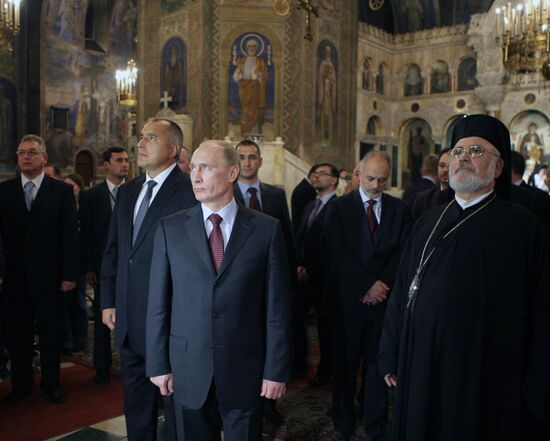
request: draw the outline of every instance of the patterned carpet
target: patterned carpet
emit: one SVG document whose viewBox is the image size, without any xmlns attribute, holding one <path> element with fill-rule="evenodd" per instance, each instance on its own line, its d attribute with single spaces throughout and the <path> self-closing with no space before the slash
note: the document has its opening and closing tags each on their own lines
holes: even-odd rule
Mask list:
<svg viewBox="0 0 550 441">
<path fill-rule="evenodd" d="M 330 440 L 333 428 L 331 418 L 326 414 L 330 410 L 332 397 L 330 386 L 319 388 L 310 388 L 308 384 L 314 373 L 319 357 L 316 330 L 312 322 L 308 329 L 310 347 L 309 368 L 307 374 L 295 377 L 285 397 L 277 402 L 277 409 L 283 418 L 283 422 L 278 428 L 264 423 L 264 441 L 280 440 L 289 441 L 323 441 Z M 91 322 L 88 337 L 88 350 L 65 357 L 65 359 L 89 365 L 92 364 L 91 354 L 93 330 L 93 322 Z M 76 433 L 63 439 L 63 441 L 76 441 L 122 439 L 124 438 L 103 438 L 96 431 L 86 433 L 82 432 L 79 438 L 75 438 Z M 119 360 L 118 353 L 113 351 L 113 374 L 117 375 L 119 371 Z"/>
</svg>

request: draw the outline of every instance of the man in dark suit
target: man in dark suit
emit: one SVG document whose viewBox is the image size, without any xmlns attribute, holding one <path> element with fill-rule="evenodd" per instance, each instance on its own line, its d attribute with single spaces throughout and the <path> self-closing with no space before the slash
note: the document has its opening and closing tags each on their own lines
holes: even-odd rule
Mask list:
<svg viewBox="0 0 550 441">
<path fill-rule="evenodd" d="M 306 205 L 296 237 L 297 261 L 298 261 L 297 276 L 300 287 L 295 300 L 294 346 L 295 356 L 294 362 L 297 373 L 305 368 L 307 351 L 306 326 L 307 314 L 313 305 L 315 308 L 321 357 L 317 369 L 317 373 L 310 383 L 312 387 L 322 386 L 328 383 L 332 375 L 332 366 L 330 328 L 325 307 L 325 292 L 327 276 L 326 255 L 323 245 L 324 222 L 327 204 L 336 197 L 336 193 L 339 177 L 339 169 L 331 163 L 321 163 L 316 166 L 311 174 L 313 186 L 318 193 L 317 198 Z"/>
<path fill-rule="evenodd" d="M 361 360 L 363 364 L 364 408 L 365 433 L 373 440 L 383 439 L 388 410 L 387 391 L 383 379 L 378 372 L 375 359 L 383 323 L 386 300 L 393 283 L 401 252 L 411 227 L 408 204 L 383 192 L 391 173 L 390 157 L 384 152 L 373 151 L 366 154 L 361 163 L 361 184 L 359 189 L 332 202 L 327 209 L 325 226 L 328 247 L 338 286 L 334 303 L 334 325 L 340 342 L 335 356 L 339 367 L 336 371 L 334 398 L 335 441 L 350 440 L 355 424 L 354 400 L 356 388 L 356 380 Z"/>
<path fill-rule="evenodd" d="M 232 146 L 222 141 L 206 141 L 194 152 L 191 163 L 191 177 L 195 194 L 201 205 L 161 220 L 156 234 L 149 292 L 149 303 L 147 315 L 147 372 L 164 396 L 173 392 L 176 406 L 181 406 L 181 423 L 178 433 L 178 439 L 209 441 L 219 440 L 222 424 L 225 441 L 258 441 L 261 435 L 262 407 L 261 397 L 276 399 L 282 397 L 290 377 L 290 318 L 289 273 L 284 240 L 279 221 L 256 211 L 237 204 L 233 196 L 233 186 L 239 175 L 239 158 Z"/>
<path fill-rule="evenodd" d="M 234 196 L 237 202 L 255 210 L 260 211 L 280 221 L 285 241 L 290 271 L 292 276 L 296 274 L 296 259 L 292 229 L 285 190 L 259 181 L 258 173 L 263 163 L 259 146 L 252 140 L 242 140 L 235 148 L 238 153 L 241 167 L 239 177 L 234 187 Z M 278 427 L 282 422 L 282 417 L 278 414 L 274 400 L 265 400 L 264 417 L 268 423 Z M 295 282 L 295 276 L 292 281 Z"/>
<path fill-rule="evenodd" d="M 511 150 L 511 173 L 512 183 L 518 188 L 523 190 L 525 195 L 523 199 L 527 199 L 527 203 L 521 200 L 522 198 L 517 196 L 518 190 L 512 192 L 512 201 L 525 206 L 531 210 L 539 219 L 546 229 L 547 234 L 550 234 L 550 195 L 542 190 L 527 184 L 523 179 L 523 175 L 525 171 L 526 164 L 523 156 L 518 151 Z M 515 190 L 513 186 L 511 190 Z"/>
<path fill-rule="evenodd" d="M 402 199 L 409 204 L 409 207 L 412 207 L 417 194 L 423 191 L 437 187 L 438 167 L 439 157 L 434 154 L 429 154 L 423 158 L 421 170 L 421 178 L 411 183 L 405 190 L 403 194 Z"/>
<path fill-rule="evenodd" d="M 293 230 L 295 234 L 298 230 L 304 209 L 306 205 L 317 197 L 317 192 L 314 187 L 314 182 L 316 178 L 313 174 L 313 172 L 318 165 L 313 165 L 308 174 L 307 178 L 302 179 L 292 192 L 291 199 L 291 209 Z"/>
<path fill-rule="evenodd" d="M 93 361 L 96 371 L 95 382 L 103 385 L 109 381 L 112 361 L 110 330 L 101 320 L 99 276 L 103 254 L 106 246 L 112 211 L 114 207 L 119 187 L 124 183 L 129 171 L 129 157 L 125 149 L 121 147 L 111 147 L 104 151 L 102 155 L 105 169 L 107 173 L 106 180 L 81 194 L 79 212 L 81 236 L 81 260 L 87 284 L 93 288 L 95 292 L 93 302 L 94 318 Z"/>
<path fill-rule="evenodd" d="M 176 159 L 183 137 L 180 127 L 170 120 L 157 119 L 145 124 L 138 143 L 138 165 L 147 171 L 146 175 L 141 176 L 120 187 L 112 216 L 110 229 L 101 269 L 101 304 L 103 321 L 111 330 L 115 329 L 115 343 L 120 350 L 122 379 L 124 387 L 126 423 L 130 440 L 155 440 L 157 428 L 158 390 L 148 380 L 145 374 L 145 322 L 150 270 L 153 248 L 154 231 L 160 218 L 192 206 L 196 203 L 191 187 L 189 176 L 177 168 Z M 167 398 L 164 402 L 166 419 L 173 417 L 172 401 Z M 169 433 L 167 438 L 174 439 L 175 428 L 173 433 Z M 173 428 L 169 423 L 168 433 Z"/>
<path fill-rule="evenodd" d="M 451 149 L 447 148 L 440 152 L 438 164 L 438 185 L 418 193 L 415 198 L 411 210 L 411 215 L 414 220 L 418 219 L 421 215 L 430 209 L 449 201 L 454 197 L 454 191 L 449 188 L 449 182 L 448 169 L 450 157 L 449 153 Z"/>
<path fill-rule="evenodd" d="M 78 275 L 78 256 L 77 241 L 78 237 L 76 203 L 71 186 L 46 176 L 43 171 L 47 156 L 44 140 L 36 135 L 25 135 L 20 142 L 17 152 L 21 176 L 4 182 L 0 184 L 0 233 L 3 239 L 6 259 L 6 277 L 4 287 L 7 298 L 8 336 L 11 359 L 12 391 L 2 400 L 4 404 L 11 404 L 32 391 L 34 381 L 33 360 L 33 337 L 35 326 L 38 332 L 42 375 L 41 387 L 52 403 L 59 404 L 65 402 L 65 395 L 59 385 L 60 363 L 59 308 L 60 296 L 75 288 Z"/>
</svg>

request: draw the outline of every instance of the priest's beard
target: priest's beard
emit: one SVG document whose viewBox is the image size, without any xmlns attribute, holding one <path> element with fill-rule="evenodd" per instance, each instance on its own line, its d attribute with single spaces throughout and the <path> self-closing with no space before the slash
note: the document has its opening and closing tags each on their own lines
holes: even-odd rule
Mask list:
<svg viewBox="0 0 550 441">
<path fill-rule="evenodd" d="M 494 157 L 491 161 L 486 171 L 484 176 L 480 176 L 476 175 L 474 167 L 470 165 L 458 165 L 459 170 L 455 172 L 453 166 L 450 170 L 449 175 L 449 185 L 456 193 L 474 193 L 490 186 L 491 183 L 494 182 L 496 171 L 496 165 L 498 158 Z"/>
</svg>

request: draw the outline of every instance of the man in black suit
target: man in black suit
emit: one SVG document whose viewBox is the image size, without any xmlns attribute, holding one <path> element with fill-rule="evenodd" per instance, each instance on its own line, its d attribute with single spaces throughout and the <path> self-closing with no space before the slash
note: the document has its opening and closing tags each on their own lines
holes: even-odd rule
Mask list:
<svg viewBox="0 0 550 441">
<path fill-rule="evenodd" d="M 156 234 L 150 284 L 147 317 L 147 372 L 164 396 L 173 392 L 176 405 L 182 407 L 178 438 L 187 440 L 219 441 L 222 425 L 225 441 L 256 441 L 260 439 L 262 422 L 262 398 L 277 399 L 282 397 L 290 377 L 290 318 L 289 273 L 283 234 L 278 220 L 237 204 L 233 196 L 234 183 L 239 176 L 239 157 L 230 144 L 215 140 L 202 143 L 192 156 L 191 177 L 195 194 L 201 205 L 161 220 Z"/>
<path fill-rule="evenodd" d="M 283 231 L 291 275 L 296 274 L 296 258 L 294 250 L 294 242 L 286 195 L 283 189 L 261 182 L 258 177 L 258 173 L 263 161 L 259 146 L 252 140 L 242 140 L 235 148 L 238 153 L 241 167 L 239 177 L 234 188 L 234 196 L 237 202 L 255 210 L 260 211 L 279 220 Z M 276 410 L 275 400 L 265 400 L 264 415 L 267 422 L 275 426 L 282 424 L 282 419 Z"/>
<path fill-rule="evenodd" d="M 421 170 L 421 178 L 411 183 L 405 190 L 403 194 L 402 199 L 409 204 L 409 207 L 412 207 L 417 194 L 423 191 L 437 187 L 438 167 L 439 157 L 434 154 L 429 154 L 423 158 Z"/>
<path fill-rule="evenodd" d="M 313 165 L 308 174 L 307 178 L 302 179 L 292 192 L 291 199 L 291 209 L 293 230 L 295 234 L 298 231 L 303 212 L 306 205 L 317 197 L 317 192 L 314 187 L 314 182 L 316 178 L 313 173 L 317 165 Z"/>
<path fill-rule="evenodd" d="M 6 276 L 4 288 L 7 299 L 7 309 L 12 388 L 11 392 L 2 400 L 4 404 L 11 404 L 32 391 L 34 381 L 33 360 L 33 337 L 35 326 L 38 332 L 42 375 L 41 387 L 52 403 L 59 404 L 65 402 L 65 395 L 59 385 L 60 363 L 59 308 L 60 296 L 75 288 L 78 275 L 78 256 L 77 241 L 78 237 L 76 203 L 71 186 L 46 176 L 43 171 L 47 158 L 45 143 L 38 135 L 25 135 L 20 142 L 17 152 L 21 176 L 11 179 L 0 184 L 0 233 L 3 239 L 6 259 Z"/>
<path fill-rule="evenodd" d="M 450 148 L 446 148 L 440 152 L 438 164 L 438 185 L 418 193 L 415 198 L 411 210 L 411 215 L 414 220 L 418 219 L 424 213 L 434 207 L 450 201 L 454 196 L 454 191 L 449 188 L 449 175 L 448 175 L 450 156 Z"/>
<path fill-rule="evenodd" d="M 297 372 L 305 370 L 307 350 L 306 325 L 307 315 L 312 305 L 315 307 L 321 357 L 318 365 L 316 375 L 309 384 L 313 387 L 323 386 L 328 383 L 332 375 L 332 365 L 330 328 L 327 316 L 325 291 L 327 278 L 326 253 L 323 246 L 324 236 L 324 223 L 327 205 L 331 200 L 336 198 L 336 193 L 339 177 L 339 169 L 331 163 L 321 163 L 316 166 L 311 175 L 313 185 L 318 194 L 317 198 L 306 205 L 296 237 L 297 261 L 298 261 L 297 276 L 300 287 L 295 302 L 295 317 L 294 330 L 295 344 L 294 349 L 295 353 L 294 366 Z"/>
<path fill-rule="evenodd" d="M 129 171 L 129 157 L 125 149 L 121 147 L 111 147 L 104 151 L 102 155 L 107 174 L 106 180 L 81 194 L 79 211 L 81 238 L 81 259 L 87 284 L 93 288 L 95 292 L 93 302 L 94 318 L 93 361 L 96 371 L 95 382 L 103 385 L 109 381 L 112 358 L 110 331 L 101 319 L 99 276 L 103 254 L 106 246 L 112 211 L 114 207 L 119 187 L 124 183 Z"/>
<path fill-rule="evenodd" d="M 386 385 L 377 368 L 375 359 L 383 323 L 386 301 L 394 280 L 401 252 L 411 227 L 409 207 L 402 201 L 383 192 L 391 173 L 391 160 L 385 152 L 372 151 L 366 154 L 361 163 L 361 184 L 359 189 L 332 202 L 328 207 L 325 224 L 327 243 L 338 286 L 334 303 L 334 325 L 340 340 L 335 356 L 339 367 L 336 371 L 334 398 L 335 441 L 350 440 L 355 424 L 354 400 L 356 388 L 356 380 L 361 360 L 363 364 L 364 408 L 365 434 L 375 440 L 383 439 L 388 409 Z"/>
<path fill-rule="evenodd" d="M 550 234 L 550 195 L 547 193 L 533 186 L 528 185 L 523 179 L 523 175 L 525 171 L 526 164 L 523 156 L 519 152 L 512 150 L 511 153 L 511 173 L 512 183 L 524 191 L 528 202 L 523 204 L 519 197 L 515 197 L 517 192 L 512 192 L 512 201 L 525 206 L 531 210 L 539 219 L 546 229 L 547 234 Z"/>
<path fill-rule="evenodd" d="M 157 428 L 158 390 L 148 380 L 145 374 L 145 322 L 150 270 L 153 248 L 154 231 L 160 218 L 192 206 L 196 203 L 191 187 L 189 176 L 177 168 L 176 159 L 183 137 L 180 127 L 170 120 L 157 119 L 145 124 L 138 143 L 138 165 L 147 171 L 146 175 L 141 176 L 120 187 L 113 213 L 106 247 L 101 268 L 101 304 L 103 321 L 111 330 L 115 329 L 115 343 L 120 350 L 122 379 L 124 387 L 126 422 L 129 440 L 155 440 Z M 167 398 L 164 403 L 169 432 L 172 427 L 173 410 L 171 400 Z M 175 428 L 173 433 L 168 433 L 168 438 L 175 439 Z"/>
</svg>

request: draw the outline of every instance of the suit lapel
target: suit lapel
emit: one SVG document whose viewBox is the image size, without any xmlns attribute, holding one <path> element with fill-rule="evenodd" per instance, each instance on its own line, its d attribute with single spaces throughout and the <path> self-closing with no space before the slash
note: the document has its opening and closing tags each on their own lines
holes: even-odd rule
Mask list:
<svg viewBox="0 0 550 441">
<path fill-rule="evenodd" d="M 382 198 L 381 217 L 379 225 L 376 232 L 377 242 L 381 241 L 388 230 L 390 223 L 395 211 L 395 207 L 394 202 L 391 197 L 384 193 L 383 192 Z"/>
<path fill-rule="evenodd" d="M 152 226 L 158 218 L 163 208 L 170 199 L 173 193 L 177 191 L 181 182 L 177 182 L 178 172 L 182 173 L 177 166 L 176 166 L 168 176 L 164 182 L 150 205 L 144 218 L 132 249 L 134 250 L 138 248 Z"/>
<path fill-rule="evenodd" d="M 30 213 L 32 213 L 39 208 L 43 201 L 48 200 L 49 197 L 53 189 L 52 179 L 46 175 L 45 175 L 31 207 Z M 24 201 L 24 194 L 23 199 Z"/>
<path fill-rule="evenodd" d="M 126 184 L 128 189 L 128 196 L 122 200 L 119 201 L 120 206 L 118 210 L 120 221 L 125 227 L 124 230 L 127 242 L 131 248 L 133 229 L 133 221 L 135 206 L 140 192 L 145 181 L 145 175 L 143 175 L 138 177 Z"/>
<path fill-rule="evenodd" d="M 244 206 L 246 205 L 243 194 L 242 193 L 238 184 L 238 181 L 235 181 L 234 186 L 234 196 L 238 204 L 242 204 Z"/>
<path fill-rule="evenodd" d="M 271 187 L 267 185 L 260 182 L 261 195 L 261 199 L 262 211 L 267 214 L 275 213 L 274 201 L 272 196 L 273 196 Z"/>
<path fill-rule="evenodd" d="M 191 241 L 196 250 L 203 262 L 209 269 L 213 277 L 216 276 L 208 243 L 208 239 L 206 235 L 202 210 L 200 204 L 198 204 L 188 212 L 189 219 L 183 224 Z"/>
<path fill-rule="evenodd" d="M 355 221 L 356 224 L 359 225 L 360 248 L 362 252 L 366 252 L 374 249 L 374 243 L 368 227 L 368 222 L 366 212 L 359 190 L 355 190 L 352 194 L 353 200 L 351 216 Z M 364 244 L 369 245 L 365 247 Z"/>
<path fill-rule="evenodd" d="M 251 220 L 255 215 L 253 211 L 242 207 L 243 206 L 238 206 L 238 210 L 234 225 L 232 229 L 230 238 L 225 251 L 224 256 L 217 278 L 221 277 L 224 272 L 235 258 L 242 247 L 246 242 L 251 233 L 255 228 L 255 224 Z"/>
<path fill-rule="evenodd" d="M 106 181 L 105 181 L 101 184 L 100 191 L 98 192 L 99 196 L 99 207 L 104 207 L 105 213 L 109 208 L 109 212 L 111 212 L 111 193 L 108 186 Z"/>
</svg>

